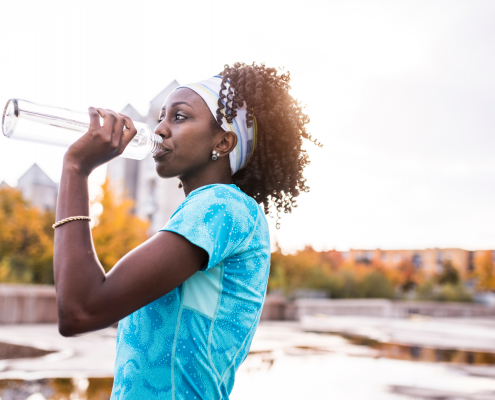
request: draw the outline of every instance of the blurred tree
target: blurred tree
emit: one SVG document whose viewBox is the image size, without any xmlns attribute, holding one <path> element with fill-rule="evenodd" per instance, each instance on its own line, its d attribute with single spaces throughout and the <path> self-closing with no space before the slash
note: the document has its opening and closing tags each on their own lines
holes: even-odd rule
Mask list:
<svg viewBox="0 0 495 400">
<path fill-rule="evenodd" d="M 102 265 L 107 272 L 127 253 L 145 241 L 148 237 L 147 232 L 149 224 L 131 213 L 133 206 L 133 202 L 127 198 L 119 202 L 111 189 L 108 178 L 102 186 L 102 194 L 99 200 L 103 208 L 103 212 L 98 219 L 98 224 L 92 229 L 93 239 L 97 255 Z"/>
<path fill-rule="evenodd" d="M 276 290 L 283 292 L 286 296 L 291 297 L 296 289 L 320 289 L 330 293 L 331 298 L 384 298 L 393 299 L 399 297 L 401 292 L 409 292 L 408 296 L 419 300 L 469 302 L 473 300 L 471 295 L 466 289 L 460 278 L 458 271 L 450 261 L 445 261 L 442 273 L 426 280 L 423 271 L 412 263 L 412 260 L 403 260 L 397 267 L 389 268 L 379 261 L 374 261 L 370 263 L 345 263 L 341 257 L 331 252 L 318 252 L 310 247 L 292 254 L 284 255 L 277 245 L 276 250 L 272 255 L 272 262 L 268 287 L 270 291 Z M 493 264 L 491 253 L 478 260 L 478 267 L 485 267 L 485 275 L 495 279 Z"/>
<path fill-rule="evenodd" d="M 294 254 L 285 255 L 278 249 L 272 254 L 270 274 L 270 279 L 268 285 L 269 290 L 278 289 L 282 289 L 286 295 L 291 295 L 294 290 L 300 288 L 322 288 L 320 287 L 313 287 L 314 285 L 319 286 L 323 285 L 322 276 L 327 276 L 326 273 L 331 267 L 328 263 L 321 263 L 321 257 L 319 253 L 308 247 L 302 251 L 299 251 Z"/>
<path fill-rule="evenodd" d="M 460 282 L 460 278 L 458 270 L 454 266 L 451 260 L 448 259 L 443 262 L 442 267 L 442 271 L 435 276 L 436 280 L 440 285 L 449 284 L 456 285 Z"/>
<path fill-rule="evenodd" d="M 477 289 L 483 291 L 491 291 L 495 289 L 495 271 L 493 259 L 491 251 L 483 251 L 475 260 L 475 266 L 474 275 L 477 279 Z"/>
<path fill-rule="evenodd" d="M 472 295 L 466 290 L 465 285 L 460 282 L 454 284 L 450 283 L 441 286 L 439 295 L 437 299 L 438 301 L 459 302 L 472 302 L 473 300 Z"/>
<path fill-rule="evenodd" d="M 424 301 L 438 301 L 461 302 L 472 302 L 473 300 L 472 296 L 466 289 L 462 282 L 453 283 L 449 283 L 441 285 L 436 284 L 434 279 L 424 280 L 424 282 L 418 286 L 416 293 L 416 299 Z"/>
<path fill-rule="evenodd" d="M 346 268 L 340 271 L 337 275 L 339 286 L 334 290 L 333 295 L 334 298 L 360 298 L 365 297 L 361 286 L 359 277 L 357 271 L 352 269 L 352 267 L 348 266 Z"/>
<path fill-rule="evenodd" d="M 395 298 L 395 291 L 392 283 L 382 272 L 378 271 L 372 271 L 364 277 L 362 282 L 363 290 L 363 297 L 368 298 Z"/>
<path fill-rule="evenodd" d="M 415 289 L 417 285 L 421 283 L 423 279 L 422 271 L 415 267 L 411 260 L 405 259 L 391 272 L 391 278 L 395 285 L 401 290 L 406 292 Z"/>
<path fill-rule="evenodd" d="M 55 220 L 52 212 L 42 212 L 32 206 L 25 200 L 17 189 L 11 188 L 1 188 L 0 193 L 0 281 L 16 283 L 36 283 L 53 284 L 53 230 L 51 226 Z"/>
<path fill-rule="evenodd" d="M 417 287 L 416 293 L 416 297 L 418 300 L 429 301 L 434 301 L 438 291 L 434 281 L 430 279 L 427 279 L 421 284 Z"/>
<path fill-rule="evenodd" d="M 341 252 L 335 250 L 331 250 L 329 251 L 324 251 L 319 253 L 321 258 L 321 262 L 327 264 L 331 267 L 332 270 L 337 270 L 344 262 L 344 260 Z"/>
<path fill-rule="evenodd" d="M 281 290 L 286 296 L 291 297 L 296 289 L 317 289 L 326 291 L 333 298 L 395 298 L 395 291 L 393 285 L 381 268 L 377 268 L 367 265 L 341 264 L 343 259 L 330 252 L 317 252 L 309 246 L 304 249 L 293 254 L 283 255 L 279 248 L 272 254 L 272 260 L 268 290 Z"/>
</svg>

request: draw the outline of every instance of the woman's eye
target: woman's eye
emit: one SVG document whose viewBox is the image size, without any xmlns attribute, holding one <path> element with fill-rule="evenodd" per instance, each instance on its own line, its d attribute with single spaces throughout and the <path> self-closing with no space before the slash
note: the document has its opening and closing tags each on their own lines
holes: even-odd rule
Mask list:
<svg viewBox="0 0 495 400">
<path fill-rule="evenodd" d="M 182 120 L 187 118 L 185 116 L 180 114 L 176 114 L 176 120 Z"/>
</svg>

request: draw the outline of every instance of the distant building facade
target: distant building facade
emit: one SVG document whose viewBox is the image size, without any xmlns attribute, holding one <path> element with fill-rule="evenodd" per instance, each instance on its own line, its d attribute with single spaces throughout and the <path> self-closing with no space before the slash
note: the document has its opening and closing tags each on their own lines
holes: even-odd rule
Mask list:
<svg viewBox="0 0 495 400">
<path fill-rule="evenodd" d="M 24 199 L 29 201 L 32 205 L 43 211 L 55 211 L 56 207 L 58 191 L 58 184 L 51 180 L 51 179 L 35 162 L 18 180 L 17 190 L 20 190 Z M 3 187 L 9 186 L 4 182 L 0 185 Z"/>
<path fill-rule="evenodd" d="M 477 256 L 481 254 L 485 250 L 472 251 L 455 248 L 448 248 L 442 249 L 436 248 L 434 249 L 412 250 L 364 250 L 352 249 L 348 252 L 344 252 L 345 260 L 349 262 L 365 264 L 381 264 L 390 267 L 396 267 L 405 262 L 409 262 L 418 269 L 422 270 L 429 276 L 433 275 L 442 271 L 445 261 L 450 260 L 455 268 L 457 268 L 462 278 L 467 278 L 473 272 L 475 267 L 474 262 Z M 495 260 L 495 251 L 492 252 Z"/>
<path fill-rule="evenodd" d="M 156 174 L 154 161 L 151 155 L 141 161 L 128 159 L 120 157 L 109 162 L 107 168 L 107 176 L 112 187 L 120 198 L 125 197 L 134 200 L 134 212 L 139 218 L 150 221 L 150 233 L 154 233 L 164 226 L 176 209 L 184 199 L 183 190 L 178 188 L 179 179 L 162 179 Z M 135 121 L 147 123 L 153 130 L 156 126 L 160 111 L 167 97 L 179 84 L 174 80 L 150 102 L 148 116 L 141 116 L 137 110 L 129 104 L 121 111 Z"/>
</svg>

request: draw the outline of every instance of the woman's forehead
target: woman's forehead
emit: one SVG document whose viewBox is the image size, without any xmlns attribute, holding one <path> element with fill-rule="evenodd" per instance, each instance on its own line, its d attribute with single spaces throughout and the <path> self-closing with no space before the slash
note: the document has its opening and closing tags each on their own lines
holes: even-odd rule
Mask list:
<svg viewBox="0 0 495 400">
<path fill-rule="evenodd" d="M 197 111 L 209 111 L 208 107 L 202 98 L 196 93 L 192 90 L 188 88 L 180 88 L 173 91 L 168 97 L 162 107 L 162 110 L 172 107 L 178 103 L 189 105 L 189 106 Z"/>
</svg>

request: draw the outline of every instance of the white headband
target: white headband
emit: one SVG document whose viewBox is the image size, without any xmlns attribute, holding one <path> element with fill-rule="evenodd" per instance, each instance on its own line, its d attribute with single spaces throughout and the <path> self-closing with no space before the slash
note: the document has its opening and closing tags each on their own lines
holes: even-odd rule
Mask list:
<svg viewBox="0 0 495 400">
<path fill-rule="evenodd" d="M 256 122 L 254 115 L 252 126 L 248 128 L 246 120 L 246 104 L 242 108 L 236 109 L 238 115 L 233 119 L 231 124 L 228 123 L 224 115 L 221 126 L 224 131 L 231 131 L 235 133 L 237 137 L 237 144 L 234 150 L 230 152 L 229 157 L 232 175 L 245 166 L 246 166 L 256 147 L 256 135 L 257 131 Z M 182 88 L 189 88 L 202 97 L 216 120 L 217 116 L 218 102 L 220 96 L 222 77 L 217 75 L 210 79 L 177 87 L 175 90 Z M 226 82 L 226 89 L 228 94 L 229 84 Z M 226 99 L 222 99 L 222 103 L 226 106 Z"/>
</svg>

